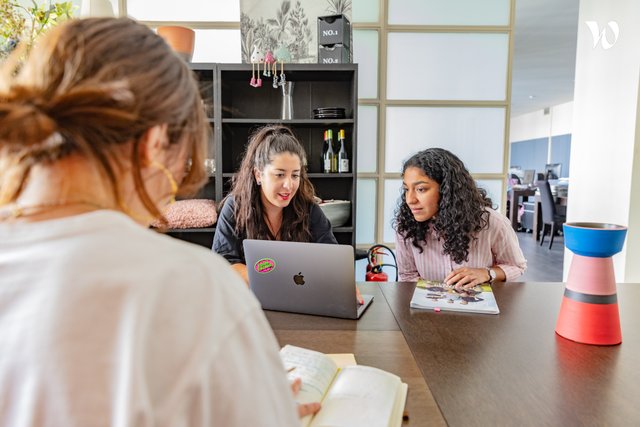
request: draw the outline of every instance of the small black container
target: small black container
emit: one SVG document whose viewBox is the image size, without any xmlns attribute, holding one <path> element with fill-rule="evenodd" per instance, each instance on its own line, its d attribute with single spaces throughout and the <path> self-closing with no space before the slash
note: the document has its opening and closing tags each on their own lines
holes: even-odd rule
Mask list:
<svg viewBox="0 0 640 427">
<path fill-rule="evenodd" d="M 318 63 L 325 64 L 335 64 L 350 63 L 350 52 L 349 48 L 339 44 L 331 46 L 324 46 L 322 45 L 318 47 Z"/>
<path fill-rule="evenodd" d="M 348 19 L 344 15 L 340 14 L 341 15 L 334 15 L 318 17 L 317 25 L 318 35 L 317 33 L 318 46 L 322 46 L 340 44 L 344 46 L 349 47 L 351 43 L 351 25 Z"/>
</svg>

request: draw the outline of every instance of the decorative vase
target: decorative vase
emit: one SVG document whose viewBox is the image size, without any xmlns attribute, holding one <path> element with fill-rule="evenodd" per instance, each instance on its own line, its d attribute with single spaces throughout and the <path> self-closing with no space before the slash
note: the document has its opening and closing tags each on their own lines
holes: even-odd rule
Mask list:
<svg viewBox="0 0 640 427">
<path fill-rule="evenodd" d="M 613 267 L 612 256 L 622 250 L 627 230 L 624 226 L 599 223 L 565 223 L 564 228 L 565 246 L 574 253 L 556 327 L 556 333 L 563 337 L 580 343 L 598 345 L 613 345 L 620 344 L 622 340 L 621 334 L 615 277 Z"/>
<path fill-rule="evenodd" d="M 191 61 L 194 49 L 195 33 L 193 29 L 179 26 L 159 26 L 157 29 L 157 33 L 166 40 L 166 41 L 181 58 L 188 62 Z"/>
<path fill-rule="evenodd" d="M 294 83 L 290 81 L 287 81 L 281 86 L 282 90 L 282 100 L 281 115 L 281 119 L 286 120 L 291 120 L 293 117 L 293 107 L 292 96 L 294 87 Z"/>
</svg>

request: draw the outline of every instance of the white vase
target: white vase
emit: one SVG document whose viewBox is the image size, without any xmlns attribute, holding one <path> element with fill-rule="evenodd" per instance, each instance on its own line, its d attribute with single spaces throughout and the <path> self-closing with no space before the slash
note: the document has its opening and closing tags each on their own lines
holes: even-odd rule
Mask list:
<svg viewBox="0 0 640 427">
<path fill-rule="evenodd" d="M 83 17 L 115 17 L 111 1 L 107 0 L 82 0 L 80 16 Z"/>
<path fill-rule="evenodd" d="M 282 90 L 282 98 L 281 119 L 285 120 L 289 120 L 293 119 L 293 104 L 292 97 L 294 85 L 294 82 L 290 81 L 287 81 L 281 86 Z"/>
</svg>

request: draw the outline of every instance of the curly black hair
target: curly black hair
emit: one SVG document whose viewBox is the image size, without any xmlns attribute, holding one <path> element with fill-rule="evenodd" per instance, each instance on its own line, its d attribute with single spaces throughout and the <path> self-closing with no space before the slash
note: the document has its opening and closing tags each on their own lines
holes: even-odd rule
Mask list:
<svg viewBox="0 0 640 427">
<path fill-rule="evenodd" d="M 437 215 L 424 222 L 417 222 L 406 202 L 406 196 L 404 190 L 401 195 L 399 205 L 395 212 L 393 226 L 396 231 L 403 235 L 405 239 L 412 239 L 412 244 L 422 252 L 421 242 L 423 242 L 432 225 L 438 239 L 444 239 L 443 252 L 451 256 L 454 261 L 459 264 L 468 260 L 469 249 L 471 241 L 477 239 L 476 233 L 489 226 L 489 212 L 485 209 L 492 206 L 492 202 L 484 189 L 478 187 L 461 160 L 449 151 L 439 148 L 431 148 L 416 153 L 403 164 L 403 176 L 407 169 L 411 167 L 419 168 L 431 179 L 437 182 L 440 186 L 440 197 Z"/>
</svg>

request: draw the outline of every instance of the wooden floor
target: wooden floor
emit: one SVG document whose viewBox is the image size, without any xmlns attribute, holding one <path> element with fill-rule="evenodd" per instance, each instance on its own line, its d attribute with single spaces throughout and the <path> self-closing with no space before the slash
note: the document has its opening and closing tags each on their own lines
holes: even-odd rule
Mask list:
<svg viewBox="0 0 640 427">
<path fill-rule="evenodd" d="M 542 247 L 539 241 L 534 240 L 531 233 L 521 232 L 517 232 L 520 246 L 527 261 L 528 267 L 524 274 L 516 280 L 526 282 L 561 282 L 563 275 L 564 247 L 564 240 L 562 236 L 555 236 L 552 248 L 548 250 L 549 242 L 549 236 L 545 237 L 545 241 Z"/>
</svg>

